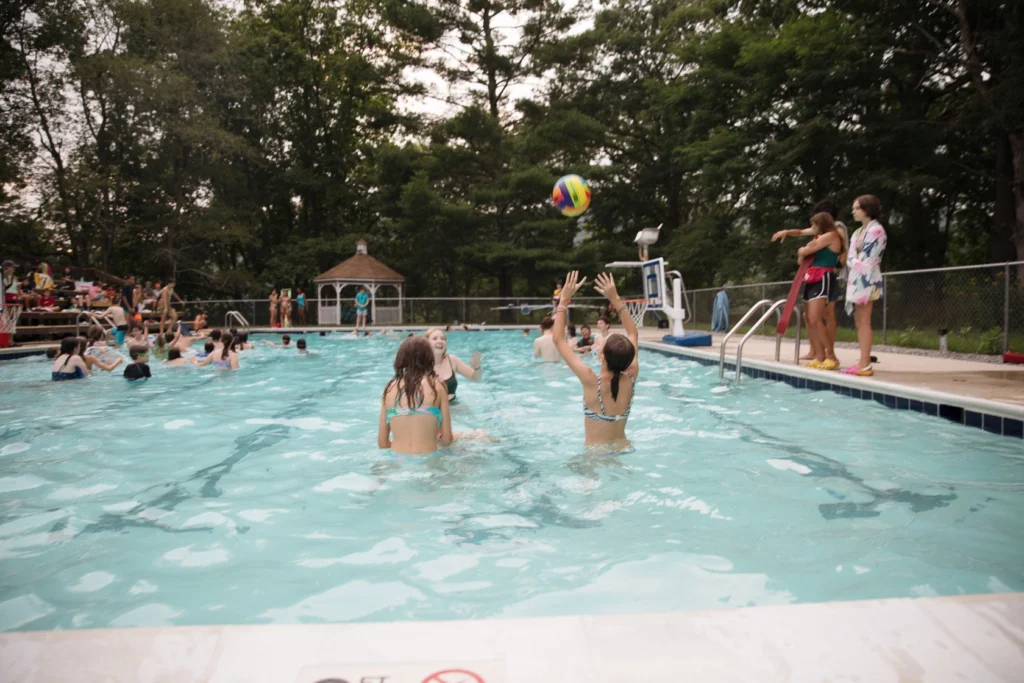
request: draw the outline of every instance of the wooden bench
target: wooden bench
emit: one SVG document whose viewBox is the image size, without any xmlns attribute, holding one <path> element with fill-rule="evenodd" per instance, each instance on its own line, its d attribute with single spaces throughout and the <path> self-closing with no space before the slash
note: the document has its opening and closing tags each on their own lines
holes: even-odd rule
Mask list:
<svg viewBox="0 0 1024 683">
<path fill-rule="evenodd" d="M 15 332 L 14 337 L 15 341 L 41 337 L 52 338 L 61 338 L 76 334 L 76 325 L 71 325 L 38 325 L 24 326 L 18 325 Z M 86 327 L 82 326 L 83 335 Z"/>
<path fill-rule="evenodd" d="M 18 320 L 18 326 L 25 326 L 66 322 L 74 322 L 77 318 L 79 312 L 59 311 L 54 312 L 42 311 L 22 311 Z"/>
</svg>

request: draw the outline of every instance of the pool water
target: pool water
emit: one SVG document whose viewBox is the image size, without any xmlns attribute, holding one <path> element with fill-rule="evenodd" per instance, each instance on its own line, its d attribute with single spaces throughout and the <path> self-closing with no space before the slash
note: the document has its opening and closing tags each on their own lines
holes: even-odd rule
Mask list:
<svg viewBox="0 0 1024 683">
<path fill-rule="evenodd" d="M 432 457 L 395 456 L 376 449 L 377 412 L 398 339 L 309 336 L 315 357 L 266 347 L 242 355 L 240 372 L 153 366 L 153 380 L 129 385 L 117 371 L 78 382 L 50 383 L 48 361 L 37 358 L 0 363 L 0 630 L 201 624 L 439 619 L 677 610 L 818 601 L 1024 590 L 1024 454 L 1020 443 L 923 415 L 758 379 L 723 388 L 713 368 L 644 351 L 629 430 L 636 452 L 616 457 L 584 452 L 580 385 L 566 367 L 531 363 L 531 341 L 514 332 L 452 333 L 451 350 L 467 359 L 474 349 L 484 352 L 484 382 L 460 380 L 454 430 L 483 428 L 500 442 L 463 442 Z"/>
</svg>

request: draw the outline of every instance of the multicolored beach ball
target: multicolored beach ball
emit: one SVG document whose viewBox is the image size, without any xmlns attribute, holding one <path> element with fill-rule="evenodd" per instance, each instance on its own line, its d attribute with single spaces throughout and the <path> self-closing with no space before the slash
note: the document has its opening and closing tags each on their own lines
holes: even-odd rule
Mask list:
<svg viewBox="0 0 1024 683">
<path fill-rule="evenodd" d="M 565 216 L 574 217 L 580 215 L 587 210 L 591 202 L 591 190 L 586 180 L 574 173 L 560 178 L 553 188 L 552 197 L 554 204 Z"/>
</svg>

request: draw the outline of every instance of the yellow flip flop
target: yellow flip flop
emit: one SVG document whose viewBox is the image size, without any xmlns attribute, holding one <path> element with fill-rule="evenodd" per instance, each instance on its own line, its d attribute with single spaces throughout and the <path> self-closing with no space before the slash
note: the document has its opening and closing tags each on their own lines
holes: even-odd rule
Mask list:
<svg viewBox="0 0 1024 683">
<path fill-rule="evenodd" d="M 827 359 L 819 364 L 819 369 L 830 371 L 838 370 L 840 368 L 840 364 L 837 360 Z"/>
</svg>

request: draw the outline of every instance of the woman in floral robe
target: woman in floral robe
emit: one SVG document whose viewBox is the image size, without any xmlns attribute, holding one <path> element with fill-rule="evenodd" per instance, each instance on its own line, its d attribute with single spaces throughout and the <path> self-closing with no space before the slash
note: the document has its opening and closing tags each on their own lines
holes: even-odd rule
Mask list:
<svg viewBox="0 0 1024 683">
<path fill-rule="evenodd" d="M 872 195 L 862 195 L 853 202 L 853 218 L 862 225 L 850 238 L 847 265 L 849 269 L 845 302 L 847 314 L 853 313 L 855 321 L 860 352 L 859 362 L 846 369 L 845 374 L 861 376 L 872 376 L 871 351 L 873 336 L 871 319 L 874 302 L 883 296 L 883 281 L 881 271 L 881 262 L 887 243 L 887 236 L 884 228 L 878 220 L 881 215 L 881 204 L 878 198 Z"/>
</svg>

